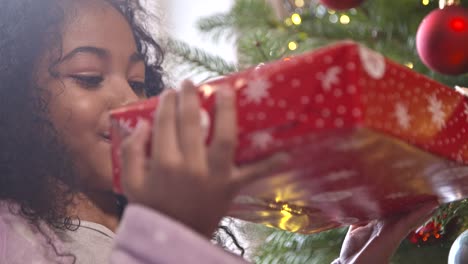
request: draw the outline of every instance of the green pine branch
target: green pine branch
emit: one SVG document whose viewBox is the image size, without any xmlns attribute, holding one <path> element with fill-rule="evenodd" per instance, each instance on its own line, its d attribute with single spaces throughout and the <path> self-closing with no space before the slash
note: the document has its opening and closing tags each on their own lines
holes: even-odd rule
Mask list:
<svg viewBox="0 0 468 264">
<path fill-rule="evenodd" d="M 306 263 L 317 264 L 330 263 L 339 256 L 340 248 L 347 230 L 346 228 L 340 228 L 312 235 L 304 235 L 278 230 L 274 231 L 266 240 L 265 243 L 254 258 L 255 263 L 259 264 L 280 263 L 286 263 L 301 264 Z"/>
<path fill-rule="evenodd" d="M 219 42 L 223 38 L 224 40 L 231 41 L 235 38 L 235 30 L 233 18 L 231 14 L 217 14 L 212 16 L 200 19 L 197 23 L 197 27 L 202 33 L 209 34 L 214 42 Z"/>
<path fill-rule="evenodd" d="M 185 69 L 184 73 L 194 74 L 202 74 L 209 78 L 228 74 L 238 71 L 235 65 L 226 61 L 218 56 L 211 55 L 201 49 L 191 46 L 184 42 L 174 39 L 170 39 L 166 45 L 170 54 L 174 55 L 180 64 L 180 68 L 184 68 Z"/>
</svg>

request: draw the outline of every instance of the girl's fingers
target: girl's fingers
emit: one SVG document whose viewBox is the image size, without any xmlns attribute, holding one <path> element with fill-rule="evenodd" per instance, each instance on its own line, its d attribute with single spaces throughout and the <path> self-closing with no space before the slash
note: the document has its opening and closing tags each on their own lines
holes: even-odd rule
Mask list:
<svg viewBox="0 0 468 264">
<path fill-rule="evenodd" d="M 342 246 L 340 255 L 346 258 L 350 255 L 355 253 L 362 249 L 369 239 L 373 233 L 373 223 L 369 223 L 365 226 L 350 226 L 347 233 Z"/>
<path fill-rule="evenodd" d="M 237 142 L 237 123 L 234 91 L 231 88 L 227 87 L 219 90 L 218 89 L 216 101 L 216 115 L 214 125 L 214 136 L 209 151 L 209 157 L 212 174 L 218 177 L 226 177 L 229 171 L 230 172 L 233 164 L 234 154 Z"/>
<path fill-rule="evenodd" d="M 388 219 L 377 221 L 374 225 L 374 232 L 367 243 L 359 254 L 357 262 L 364 263 L 374 263 L 375 258 L 389 260 L 397 249 L 403 239 L 407 236 L 410 231 L 424 223 L 430 216 L 437 206 L 437 203 L 431 202 L 408 214 L 398 216 Z"/>
<path fill-rule="evenodd" d="M 150 126 L 145 120 L 141 120 L 138 124 L 134 132 L 124 139 L 121 145 L 121 153 L 122 175 L 122 180 L 124 191 L 126 187 L 130 187 L 125 183 L 132 185 L 140 185 L 144 178 L 146 173 L 145 169 L 146 157 L 146 144 L 149 140 L 151 135 Z"/>
<path fill-rule="evenodd" d="M 353 232 L 354 230 L 361 229 L 365 227 L 367 227 L 373 223 L 374 222 L 366 222 L 364 223 L 355 225 L 351 225 L 348 231 L 349 232 Z"/>
<path fill-rule="evenodd" d="M 290 159 L 288 155 L 281 153 L 259 162 L 257 162 L 254 164 L 244 166 L 238 169 L 237 173 L 232 176 L 232 182 L 238 186 L 241 187 L 261 178 L 267 176 L 269 176 L 280 168 L 288 163 Z"/>
<path fill-rule="evenodd" d="M 182 159 L 177 138 L 177 125 L 176 121 L 177 105 L 177 95 L 175 91 L 171 90 L 166 90 L 161 96 L 157 110 L 156 110 L 153 124 L 152 145 L 152 159 L 158 163 L 169 163 L 170 166 L 177 166 L 182 163 Z"/>
<path fill-rule="evenodd" d="M 179 95 L 178 108 L 177 125 L 180 148 L 183 154 L 185 163 L 189 170 L 198 174 L 206 172 L 206 154 L 201 124 L 200 103 L 196 89 L 192 82 L 188 81 L 184 81 L 181 86 L 181 91 Z"/>
</svg>

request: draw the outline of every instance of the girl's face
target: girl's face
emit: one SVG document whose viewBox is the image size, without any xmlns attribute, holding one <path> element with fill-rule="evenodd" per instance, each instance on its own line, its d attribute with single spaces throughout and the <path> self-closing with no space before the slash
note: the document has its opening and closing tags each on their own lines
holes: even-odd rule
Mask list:
<svg viewBox="0 0 468 264">
<path fill-rule="evenodd" d="M 88 189 L 96 191 L 107 191 L 112 189 L 112 183 L 109 132 L 110 125 L 109 110 L 113 109 L 138 100 L 144 96 L 145 65 L 141 55 L 137 51 L 135 40 L 131 29 L 125 18 L 114 8 L 103 0 L 84 0 L 73 3 L 69 18 L 66 22 L 62 36 L 62 58 L 55 71 L 59 73 L 59 78 L 53 77 L 49 72 L 50 58 L 58 55 L 51 52 L 43 56 L 38 68 L 38 82 L 40 87 L 44 87 L 51 95 L 49 103 L 50 118 L 57 130 L 61 139 L 70 151 L 81 180 Z"/>
</svg>

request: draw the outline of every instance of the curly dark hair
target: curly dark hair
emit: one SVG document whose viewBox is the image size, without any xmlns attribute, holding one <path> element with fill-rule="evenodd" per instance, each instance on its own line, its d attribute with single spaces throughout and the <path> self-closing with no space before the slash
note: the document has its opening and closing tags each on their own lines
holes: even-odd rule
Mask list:
<svg viewBox="0 0 468 264">
<path fill-rule="evenodd" d="M 72 201 L 78 185 L 76 176 L 66 148 L 59 140 L 56 129 L 48 117 L 48 107 L 49 95 L 36 84 L 36 65 L 43 54 L 49 49 L 61 49 L 61 35 L 66 17 L 66 4 L 75 0 L 0 0 L 0 200 L 11 202 L 20 206 L 20 213 L 33 222 L 44 221 L 54 227 L 64 229 L 68 228 L 66 210 Z M 146 92 L 149 97 L 158 94 L 164 87 L 162 79 L 163 71 L 161 66 L 163 59 L 163 51 L 144 23 L 147 16 L 139 1 L 131 0 L 103 0 L 110 3 L 125 17 L 132 28 L 139 52 L 145 57 L 146 67 Z M 61 54 L 51 62 L 49 69 L 52 76 L 54 66 L 61 58 Z"/>
</svg>

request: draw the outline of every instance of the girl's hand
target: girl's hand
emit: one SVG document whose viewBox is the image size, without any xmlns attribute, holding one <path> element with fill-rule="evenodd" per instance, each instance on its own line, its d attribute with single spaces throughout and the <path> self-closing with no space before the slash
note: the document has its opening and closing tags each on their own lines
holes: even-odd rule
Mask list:
<svg viewBox="0 0 468 264">
<path fill-rule="evenodd" d="M 422 225 L 431 215 L 438 205 L 435 201 L 424 205 L 418 209 L 405 215 L 398 216 L 383 220 L 371 222 L 364 226 L 351 226 L 343 243 L 339 259 L 332 263 L 336 264 L 361 264 L 388 263 L 403 239 L 407 236 L 409 232 Z"/>
<path fill-rule="evenodd" d="M 283 155 L 276 155 L 266 160 L 247 166 L 236 168 L 233 162 L 236 146 L 237 126 L 234 92 L 229 88 L 218 91 L 217 96 L 215 124 L 213 139 L 209 147 L 205 146 L 200 114 L 201 109 L 199 99 L 195 87 L 191 82 L 184 81 L 180 92 L 169 90 L 165 91 L 161 97 L 155 116 L 153 129 L 145 121 L 140 122 L 134 132 L 126 138 L 121 147 L 122 157 L 122 184 L 124 192 L 130 203 L 138 203 L 152 208 L 183 223 L 202 234 L 210 236 L 217 226 L 222 217 L 226 214 L 233 199 L 239 190 L 248 183 L 275 170 L 278 166 L 286 162 L 288 158 Z M 145 154 L 145 146 L 151 137 L 152 142 L 151 159 L 147 158 Z"/>
</svg>

